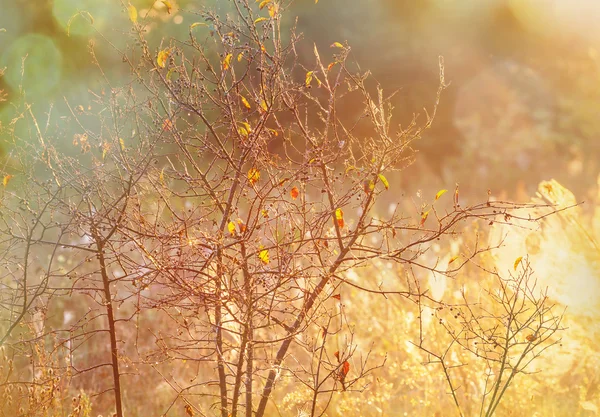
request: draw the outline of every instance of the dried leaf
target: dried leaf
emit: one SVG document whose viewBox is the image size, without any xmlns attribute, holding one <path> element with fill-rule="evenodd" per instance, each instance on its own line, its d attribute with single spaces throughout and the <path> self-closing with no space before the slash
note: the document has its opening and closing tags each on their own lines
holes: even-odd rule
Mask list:
<svg viewBox="0 0 600 417">
<path fill-rule="evenodd" d="M 294 186 L 290 191 L 291 198 L 295 200 L 299 196 L 299 192 L 298 188 Z"/>
<path fill-rule="evenodd" d="M 256 19 L 255 18 L 254 24 L 260 23 L 261 22 L 269 20 L 265 17 L 260 17 Z"/>
<path fill-rule="evenodd" d="M 268 12 L 270 17 L 273 18 L 275 17 L 279 9 L 279 5 L 277 3 L 273 3 L 268 5 Z"/>
<path fill-rule="evenodd" d="M 137 10 L 133 5 L 129 4 L 127 8 L 130 21 L 135 24 L 136 23 L 137 23 L 138 14 Z"/>
<path fill-rule="evenodd" d="M 206 23 L 202 22 L 195 22 L 190 25 L 190 29 L 192 29 L 198 26 L 209 26 Z"/>
<path fill-rule="evenodd" d="M 240 62 L 241 62 L 241 61 L 243 58 L 243 52 L 240 52 L 237 57 L 237 61 Z"/>
<path fill-rule="evenodd" d="M 157 63 L 159 67 L 164 68 L 171 53 L 171 49 L 166 49 L 159 51 L 157 58 Z"/>
<path fill-rule="evenodd" d="M 372 181 L 374 180 L 364 180 L 363 183 L 363 189 L 366 194 L 369 194 L 375 187 L 375 183 Z"/>
<path fill-rule="evenodd" d="M 333 62 L 329 64 L 327 68 L 327 71 L 330 71 L 337 63 L 338 62 Z"/>
<path fill-rule="evenodd" d="M 269 257 L 269 253 L 267 249 L 263 249 L 263 247 L 261 244 L 259 247 L 259 251 L 258 256 L 262 263 L 266 265 L 267 264 L 270 262 Z"/>
<path fill-rule="evenodd" d="M 344 227 L 344 223 L 343 212 L 341 208 L 337 208 L 335 212 L 335 217 L 339 228 L 343 228 Z"/>
<path fill-rule="evenodd" d="M 222 63 L 222 66 L 223 70 L 226 70 L 230 68 L 230 64 L 232 56 L 232 55 L 230 52 L 224 59 Z"/>
<path fill-rule="evenodd" d="M 519 257 L 515 260 L 515 261 L 513 266 L 515 271 L 516 271 L 518 267 L 522 260 L 522 256 L 521 256 Z"/>
<path fill-rule="evenodd" d="M 334 294 L 336 295 L 332 295 L 331 297 L 339 301 L 341 301 L 341 295 L 339 294 Z"/>
<path fill-rule="evenodd" d="M 390 189 L 389 188 L 389 183 L 385 176 L 382 174 L 378 174 L 378 176 L 381 181 L 385 187 L 386 190 Z"/>
<path fill-rule="evenodd" d="M 260 172 L 259 170 L 255 168 L 251 168 L 248 172 L 247 177 L 251 185 L 253 185 L 259 181 L 260 179 Z"/>
<path fill-rule="evenodd" d="M 165 131 L 171 131 L 173 128 L 173 123 L 170 119 L 166 119 L 163 121 L 162 128 Z"/>
<path fill-rule="evenodd" d="M 339 351 L 335 351 L 337 352 L 334 352 L 334 356 L 337 358 L 338 362 L 340 361 L 340 355 Z"/>
<path fill-rule="evenodd" d="M 188 404 L 186 404 L 185 407 L 186 414 L 190 417 L 193 417 L 194 415 L 194 411 L 192 407 Z"/>
<path fill-rule="evenodd" d="M 262 100 L 260 104 L 261 109 L 265 112 L 269 111 L 268 110 L 267 104 L 266 104 L 265 100 Z"/>
<path fill-rule="evenodd" d="M 348 373 L 350 369 L 350 365 L 348 361 L 344 361 L 343 365 L 342 363 L 341 372 L 342 376 L 345 377 Z"/>
<path fill-rule="evenodd" d="M 429 214 L 429 211 L 425 211 L 427 212 L 423 212 L 421 216 L 420 226 L 423 226 L 425 222 L 426 221 Z"/>
<path fill-rule="evenodd" d="M 170 14 L 171 14 L 173 8 L 171 2 L 167 0 L 161 0 L 161 2 L 165 5 L 167 9 L 167 13 Z"/>
<path fill-rule="evenodd" d="M 160 173 L 159 176 L 159 180 L 163 185 L 165 184 L 164 177 L 164 168 L 163 168 Z"/>
<path fill-rule="evenodd" d="M 526 340 L 530 342 L 532 342 L 536 340 L 537 338 L 535 334 L 530 334 L 526 336 Z"/>
<path fill-rule="evenodd" d="M 9 174 L 7 175 L 5 175 L 3 179 L 3 186 L 6 187 L 12 178 L 13 176 Z"/>
<path fill-rule="evenodd" d="M 251 109 L 251 106 L 248 101 L 244 96 L 240 95 L 241 100 L 243 104 L 247 109 Z"/>
<path fill-rule="evenodd" d="M 122 151 L 125 151 L 126 147 L 125 149 L 125 144 L 123 139 L 121 138 L 119 138 L 119 143 Z"/>
<path fill-rule="evenodd" d="M 268 4 L 273 0 L 263 0 L 259 5 L 259 9 L 261 9 L 261 10 Z"/>
<path fill-rule="evenodd" d="M 455 261 L 459 258 L 459 255 L 456 255 L 454 256 L 449 260 L 448 265 L 449 265 Z"/>
<path fill-rule="evenodd" d="M 246 226 L 243 220 L 239 218 L 236 221 L 238 225 L 239 230 L 242 234 L 243 233 L 246 231 Z"/>
<path fill-rule="evenodd" d="M 344 47 L 341 43 L 337 42 L 335 42 L 329 47 L 334 47 L 343 49 Z"/>
<path fill-rule="evenodd" d="M 234 223 L 230 221 L 227 226 L 229 233 L 233 236 L 235 235 L 236 229 L 235 223 Z"/>
<path fill-rule="evenodd" d="M 313 75 L 314 71 L 310 71 L 306 73 L 305 83 L 306 87 L 309 87 L 311 82 L 313 78 Z"/>
<path fill-rule="evenodd" d="M 435 200 L 437 200 L 448 191 L 445 189 L 443 189 L 441 190 L 436 193 Z"/>
</svg>

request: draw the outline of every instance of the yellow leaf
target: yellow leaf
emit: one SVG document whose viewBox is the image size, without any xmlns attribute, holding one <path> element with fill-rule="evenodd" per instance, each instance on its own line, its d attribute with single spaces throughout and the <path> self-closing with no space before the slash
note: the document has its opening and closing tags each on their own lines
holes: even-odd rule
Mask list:
<svg viewBox="0 0 600 417">
<path fill-rule="evenodd" d="M 3 179 L 3 185 L 5 188 L 13 176 L 9 174 L 10 175 L 5 175 Z"/>
<path fill-rule="evenodd" d="M 165 184 L 164 177 L 164 168 L 163 168 L 160 173 L 159 176 L 159 180 L 163 185 Z"/>
<path fill-rule="evenodd" d="M 261 109 L 265 112 L 269 111 L 268 110 L 267 104 L 266 104 L 265 100 L 262 100 L 260 104 Z"/>
<path fill-rule="evenodd" d="M 167 0 L 161 0 L 161 2 L 165 5 L 167 9 L 167 13 L 170 14 L 171 14 L 172 10 L 172 4 Z"/>
<path fill-rule="evenodd" d="M 363 189 L 366 194 L 369 194 L 375 187 L 373 180 L 366 180 L 364 181 L 363 182 Z"/>
<path fill-rule="evenodd" d="M 121 138 L 119 138 L 119 143 L 122 151 L 125 151 L 125 144 L 123 139 Z"/>
<path fill-rule="evenodd" d="M 265 264 L 268 264 L 270 260 L 269 259 L 269 253 L 267 249 L 263 249 L 265 248 L 261 245 L 259 247 L 259 252 L 258 256 L 261 261 Z"/>
<path fill-rule="evenodd" d="M 266 53 L 266 49 L 264 45 L 262 44 L 260 45 L 261 51 L 261 52 Z"/>
<path fill-rule="evenodd" d="M 387 190 L 389 189 L 389 183 L 385 176 L 382 174 L 378 174 L 378 176 L 381 181 Z"/>
<path fill-rule="evenodd" d="M 229 69 L 230 65 L 231 57 L 232 59 L 232 55 L 230 52 L 224 59 L 222 63 L 223 70 L 225 70 Z"/>
<path fill-rule="evenodd" d="M 330 46 L 333 47 L 339 48 L 343 49 L 344 47 L 341 43 L 337 42 L 335 42 Z"/>
<path fill-rule="evenodd" d="M 169 119 L 168 118 L 163 121 L 162 128 L 165 131 L 171 131 L 173 128 L 173 122 Z"/>
<path fill-rule="evenodd" d="M 298 188 L 294 186 L 290 191 L 291 198 L 295 200 L 299 196 L 299 192 Z"/>
<path fill-rule="evenodd" d="M 157 63 L 159 67 L 164 68 L 171 53 L 171 49 L 166 49 L 159 51 L 157 58 Z"/>
<path fill-rule="evenodd" d="M 248 172 L 248 174 L 247 176 L 249 181 L 252 186 L 260 180 L 260 172 L 259 170 L 255 168 L 251 168 Z"/>
<path fill-rule="evenodd" d="M 273 3 L 268 5 L 268 12 L 270 17 L 273 18 L 274 18 L 277 13 L 279 9 L 279 5 L 277 3 Z"/>
<path fill-rule="evenodd" d="M 306 73 L 305 83 L 306 87 L 309 87 L 311 82 L 313 78 L 313 71 L 310 71 Z"/>
<path fill-rule="evenodd" d="M 268 20 L 266 17 L 261 17 L 257 18 L 254 22 L 254 24 L 256 24 L 260 22 Z"/>
<path fill-rule="evenodd" d="M 237 59 L 238 62 L 242 62 L 241 61 L 243 57 L 243 52 L 242 52 L 238 54 Z"/>
<path fill-rule="evenodd" d="M 517 266 L 518 267 L 522 260 L 522 256 L 520 257 L 518 257 L 515 261 L 513 266 L 515 271 L 517 270 Z"/>
<path fill-rule="evenodd" d="M 246 122 L 240 122 L 241 126 L 238 127 L 238 131 L 240 134 L 240 135 L 244 137 L 248 137 L 252 129 L 251 129 L 250 125 Z"/>
<path fill-rule="evenodd" d="M 170 80 L 172 76 L 172 74 L 175 70 L 175 68 L 170 68 L 167 73 L 166 78 L 168 80 Z"/>
<path fill-rule="evenodd" d="M 206 23 L 202 22 L 196 22 L 190 25 L 190 29 L 192 29 L 198 26 L 209 26 Z"/>
<path fill-rule="evenodd" d="M 429 211 L 427 211 L 423 213 L 422 212 L 421 219 L 420 225 L 423 226 L 428 217 Z"/>
<path fill-rule="evenodd" d="M 277 137 L 279 133 L 274 129 L 268 128 L 269 133 L 270 133 L 275 136 Z"/>
<path fill-rule="evenodd" d="M 333 62 L 329 64 L 327 68 L 327 71 L 330 71 L 337 63 L 338 62 Z"/>
<path fill-rule="evenodd" d="M 261 9 L 261 10 L 268 4 L 273 0 L 263 0 L 259 5 L 259 9 Z"/>
<path fill-rule="evenodd" d="M 344 223 L 343 212 L 341 208 L 337 208 L 335 212 L 335 217 L 339 228 L 343 228 L 344 227 Z"/>
<path fill-rule="evenodd" d="M 138 15 L 137 10 L 134 6 L 130 4 L 127 9 L 128 9 L 128 11 L 129 17 L 131 22 L 135 24 L 137 21 Z"/>
<path fill-rule="evenodd" d="M 447 190 L 445 189 L 443 189 L 441 190 L 436 193 L 435 200 L 438 200 L 441 196 L 447 192 Z"/>
<path fill-rule="evenodd" d="M 234 223 L 230 221 L 228 224 L 228 229 L 229 233 L 233 236 L 235 235 L 236 228 L 235 223 Z"/>
<path fill-rule="evenodd" d="M 454 256 L 449 260 L 448 265 L 449 265 L 455 261 L 459 258 L 459 255 L 456 255 Z"/>
<path fill-rule="evenodd" d="M 247 100 L 244 96 L 240 95 L 241 100 L 243 104 L 247 109 L 251 109 L 251 106 Z"/>
</svg>

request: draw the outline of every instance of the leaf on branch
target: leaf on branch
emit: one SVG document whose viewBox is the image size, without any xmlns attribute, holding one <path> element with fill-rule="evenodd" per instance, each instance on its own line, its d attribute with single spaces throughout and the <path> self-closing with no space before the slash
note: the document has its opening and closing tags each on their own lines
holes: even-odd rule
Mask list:
<svg viewBox="0 0 600 417">
<path fill-rule="evenodd" d="M 299 196 L 299 192 L 298 188 L 294 186 L 290 191 L 290 196 L 295 200 Z"/>
<path fill-rule="evenodd" d="M 243 58 L 243 52 L 240 52 L 237 57 L 237 61 L 240 62 L 241 62 L 241 61 Z"/>
<path fill-rule="evenodd" d="M 240 233 L 245 233 L 246 229 L 246 226 L 243 220 L 239 218 L 235 221 L 237 222 Z"/>
<path fill-rule="evenodd" d="M 163 185 L 165 184 L 164 175 L 164 167 L 160 172 L 159 176 L 159 180 Z"/>
<path fill-rule="evenodd" d="M 251 109 L 251 106 L 246 98 L 242 95 L 240 95 L 241 100 L 243 104 L 247 109 Z"/>
<path fill-rule="evenodd" d="M 331 296 L 333 298 L 339 301 L 341 301 L 341 295 L 339 294 L 335 294 Z M 339 351 L 338 354 L 339 356 Z"/>
<path fill-rule="evenodd" d="M 268 5 L 268 12 L 270 17 L 273 18 L 275 17 L 279 9 L 279 4 L 275 3 L 273 3 Z"/>
<path fill-rule="evenodd" d="M 313 75 L 314 71 L 310 71 L 306 73 L 305 82 L 306 87 L 309 87 L 311 82 L 313 78 Z"/>
<path fill-rule="evenodd" d="M 7 175 L 5 175 L 3 179 L 3 186 L 6 187 L 12 178 L 13 176 L 9 174 Z"/>
<path fill-rule="evenodd" d="M 449 265 L 458 259 L 460 255 L 456 255 L 454 256 L 449 260 L 448 265 Z"/>
<path fill-rule="evenodd" d="M 256 19 L 255 18 L 254 24 L 260 23 L 261 22 L 269 20 L 265 17 L 260 17 Z"/>
<path fill-rule="evenodd" d="M 247 177 L 250 184 L 253 185 L 259 181 L 260 179 L 260 171 L 257 169 L 253 167 L 248 172 Z"/>
<path fill-rule="evenodd" d="M 261 244 L 259 247 L 259 251 L 258 256 L 262 263 L 266 265 L 267 263 L 268 265 L 270 261 L 269 258 L 269 253 L 267 249 L 262 249 L 264 248 Z"/>
<path fill-rule="evenodd" d="M 526 340 L 529 342 L 532 342 L 536 340 L 537 338 L 535 334 L 530 334 L 526 336 Z"/>
<path fill-rule="evenodd" d="M 372 181 L 374 180 L 364 180 L 363 183 L 363 189 L 366 194 L 369 194 L 375 187 L 375 183 Z"/>
<path fill-rule="evenodd" d="M 346 48 L 339 42 L 335 42 L 329 47 L 333 47 L 342 49 Z"/>
<path fill-rule="evenodd" d="M 227 226 L 228 230 L 231 235 L 231 236 L 235 236 L 236 231 L 236 227 L 234 222 L 230 221 Z"/>
<path fill-rule="evenodd" d="M 337 358 L 338 362 L 340 361 L 340 355 L 339 351 L 335 351 L 337 352 L 334 352 L 334 356 Z"/>
<path fill-rule="evenodd" d="M 250 135 L 250 133 L 252 130 L 250 125 L 246 122 L 238 122 L 242 125 L 238 127 L 238 133 L 242 136 L 246 138 Z"/>
<path fill-rule="evenodd" d="M 164 68 L 171 53 L 171 49 L 166 49 L 159 51 L 159 52 L 157 56 L 157 63 L 159 67 Z"/>
<path fill-rule="evenodd" d="M 350 369 L 350 365 L 348 361 L 344 361 L 341 368 L 341 374 L 344 378 L 348 374 Z"/>
<path fill-rule="evenodd" d="M 134 5 L 129 4 L 127 8 L 130 21 L 135 24 L 136 23 L 137 23 L 138 14 L 137 10 Z"/>
<path fill-rule="evenodd" d="M 198 26 L 209 26 L 204 22 L 195 22 L 190 25 L 190 29 L 192 29 Z"/>
<path fill-rule="evenodd" d="M 386 190 L 390 189 L 389 188 L 389 183 L 385 176 L 382 174 L 378 174 L 378 176 L 381 181 L 385 187 Z"/>
<path fill-rule="evenodd" d="M 427 211 L 422 213 L 421 216 L 420 226 L 423 226 L 427 219 L 429 214 L 429 210 Z"/>
<path fill-rule="evenodd" d="M 445 189 L 443 189 L 441 190 L 436 193 L 435 200 L 437 200 L 448 191 Z"/>
<path fill-rule="evenodd" d="M 329 71 L 339 62 L 335 61 L 331 63 L 330 63 L 327 68 L 327 71 Z"/>
<path fill-rule="evenodd" d="M 162 128 L 165 131 L 171 131 L 173 128 L 173 122 L 169 119 L 168 118 L 163 121 Z"/>
<path fill-rule="evenodd" d="M 261 10 L 268 4 L 273 0 L 263 0 L 259 5 L 259 9 L 261 9 Z"/>
<path fill-rule="evenodd" d="M 224 59 L 222 63 L 222 66 L 223 70 L 226 70 L 230 68 L 230 64 L 232 56 L 231 52 L 230 54 L 227 54 L 227 55 Z"/>
<path fill-rule="evenodd" d="M 172 5 L 169 0 L 161 0 L 161 2 L 165 5 L 167 9 L 167 13 L 170 14 L 171 14 L 173 6 Z"/>
<path fill-rule="evenodd" d="M 337 208 L 335 212 L 335 219 L 336 217 L 337 225 L 340 227 L 338 228 L 342 228 L 344 227 L 344 223 L 343 212 L 341 208 Z"/>
<path fill-rule="evenodd" d="M 260 104 L 260 108 L 265 112 L 269 111 L 268 110 L 267 104 L 266 104 L 265 100 L 262 100 Z"/>
<path fill-rule="evenodd" d="M 522 256 L 521 256 L 519 257 L 515 260 L 515 261 L 513 266 L 515 271 L 516 271 L 518 267 L 522 260 Z"/>
<path fill-rule="evenodd" d="M 186 414 L 190 417 L 194 417 L 194 411 L 192 407 L 188 404 L 186 404 L 185 407 Z"/>
<path fill-rule="evenodd" d="M 119 142 L 121 150 L 124 151 L 125 151 L 126 147 L 125 149 L 125 144 L 123 139 L 121 138 L 119 138 Z"/>
</svg>

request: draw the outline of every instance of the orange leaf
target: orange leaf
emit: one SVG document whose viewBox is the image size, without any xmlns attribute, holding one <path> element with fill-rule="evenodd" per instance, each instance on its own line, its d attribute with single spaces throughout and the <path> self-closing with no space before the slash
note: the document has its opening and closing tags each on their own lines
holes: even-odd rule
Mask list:
<svg viewBox="0 0 600 417">
<path fill-rule="evenodd" d="M 333 62 L 329 64 L 327 68 L 327 71 L 330 71 L 337 63 L 338 62 Z"/>
<path fill-rule="evenodd" d="M 344 226 L 343 212 L 341 208 L 337 208 L 335 212 L 335 217 L 337 221 L 339 228 L 343 228 Z"/>
<path fill-rule="evenodd" d="M 238 218 L 236 221 L 238 225 L 240 232 L 243 233 L 246 231 L 246 226 L 242 219 Z"/>
<path fill-rule="evenodd" d="M 159 67 L 164 68 L 171 53 L 171 49 L 166 49 L 159 51 L 159 52 L 157 56 L 157 63 Z"/>
<path fill-rule="evenodd" d="M 341 368 L 341 374 L 345 377 L 348 373 L 350 369 L 350 365 L 348 361 L 344 361 Z"/>
<path fill-rule="evenodd" d="M 260 172 L 259 170 L 255 168 L 251 168 L 248 172 L 248 176 L 247 177 L 251 185 L 253 185 L 259 181 L 260 179 Z"/>
<path fill-rule="evenodd" d="M 332 295 L 331 297 L 339 301 L 341 301 L 341 295 L 339 294 L 334 294 L 336 295 Z"/>
<path fill-rule="evenodd" d="M 299 196 L 299 192 L 298 188 L 294 186 L 291 190 L 290 192 L 291 198 L 295 200 Z"/>
<path fill-rule="evenodd" d="M 340 357 L 339 351 L 335 351 L 337 352 L 334 352 L 334 355 L 337 359 L 339 363 Z"/>
<path fill-rule="evenodd" d="M 173 126 L 173 124 L 171 120 L 170 119 L 166 119 L 163 121 L 162 128 L 164 131 L 168 131 L 172 130 Z"/>
<path fill-rule="evenodd" d="M 425 211 L 427 212 L 422 213 L 421 218 L 420 226 L 423 226 L 425 222 L 427 219 L 429 212 L 430 211 Z"/>
<path fill-rule="evenodd" d="M 3 179 L 3 185 L 5 188 L 13 176 L 9 174 L 7 175 L 5 175 Z"/>
<path fill-rule="evenodd" d="M 526 336 L 526 340 L 530 342 L 532 342 L 536 340 L 538 338 L 533 334 L 529 334 L 531 335 Z"/>
<path fill-rule="evenodd" d="M 459 258 L 459 255 L 455 255 L 457 256 L 454 256 L 449 260 L 448 265 L 449 265 L 455 261 Z"/>
</svg>

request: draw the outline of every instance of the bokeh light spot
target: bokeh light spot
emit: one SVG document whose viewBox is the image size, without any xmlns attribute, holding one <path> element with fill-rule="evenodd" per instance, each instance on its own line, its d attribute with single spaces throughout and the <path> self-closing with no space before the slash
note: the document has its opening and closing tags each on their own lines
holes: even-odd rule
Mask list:
<svg viewBox="0 0 600 417">
<path fill-rule="evenodd" d="M 56 87 L 60 81 L 62 70 L 62 54 L 51 38 L 40 34 L 27 34 L 12 42 L 0 58 L 0 67 L 7 67 L 4 77 L 7 84 L 14 90 L 19 90 L 21 85 L 26 93 L 35 95 L 45 93 Z"/>
</svg>

